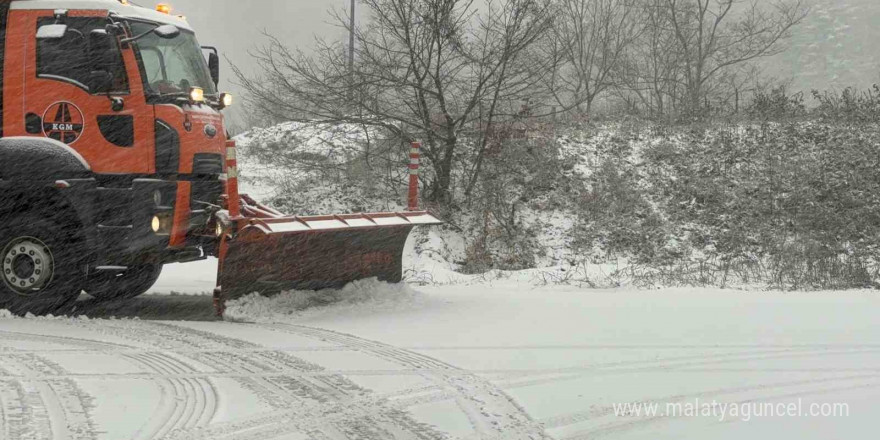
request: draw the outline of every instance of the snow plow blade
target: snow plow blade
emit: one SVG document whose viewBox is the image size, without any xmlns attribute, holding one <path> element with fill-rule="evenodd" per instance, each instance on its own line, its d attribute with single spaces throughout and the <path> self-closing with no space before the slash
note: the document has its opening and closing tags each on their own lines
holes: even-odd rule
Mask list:
<svg viewBox="0 0 880 440">
<path fill-rule="evenodd" d="M 223 316 L 226 302 L 253 293 L 270 295 L 292 290 L 316 290 L 340 288 L 354 281 L 373 278 L 390 283 L 402 282 L 403 251 L 408 237 L 414 227 L 444 224 L 436 216 L 419 209 L 419 182 L 420 144 L 414 142 L 410 151 L 408 211 L 400 213 L 355 214 L 303 217 L 286 215 L 238 191 L 238 175 L 235 142 L 228 141 L 226 158 L 227 178 L 226 210 L 216 213 L 220 242 L 218 252 L 219 262 L 217 286 L 214 292 L 214 303 L 218 318 Z"/>
<path fill-rule="evenodd" d="M 309 217 L 247 219 L 235 237 L 227 239 L 223 252 L 219 283 L 223 302 L 256 292 L 267 296 L 290 290 L 317 290 L 342 287 L 350 282 L 362 279 L 377 278 L 381 281 L 396 283 L 402 280 L 403 253 L 407 238 L 414 227 L 443 223 L 428 212 L 407 212 L 400 213 L 362 214 Z"/>
</svg>

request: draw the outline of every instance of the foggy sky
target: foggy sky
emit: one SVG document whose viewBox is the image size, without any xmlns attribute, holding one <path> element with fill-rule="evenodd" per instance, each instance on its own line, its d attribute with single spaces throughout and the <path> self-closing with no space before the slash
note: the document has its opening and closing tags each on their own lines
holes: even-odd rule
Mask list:
<svg viewBox="0 0 880 440">
<path fill-rule="evenodd" d="M 789 50 L 773 59 L 763 61 L 765 73 L 779 80 L 791 79 L 793 90 L 836 89 L 851 86 L 866 89 L 880 78 L 880 52 L 876 49 L 880 38 L 880 28 L 875 23 L 880 20 L 880 0 L 811 0 L 813 9 L 806 22 L 797 28 Z M 195 29 L 202 45 L 216 45 L 223 55 L 247 71 L 251 64 L 249 51 L 266 41 L 263 30 L 278 37 L 288 45 L 308 52 L 317 34 L 327 39 L 345 39 L 344 31 L 332 25 L 327 11 L 331 8 L 347 8 L 350 0 L 162 0 L 171 2 L 176 13 L 185 15 Z M 234 78 L 225 60 L 221 90 L 230 91 L 240 97 L 242 92 L 233 84 Z M 233 120 L 241 124 L 241 119 L 235 116 L 242 107 L 236 106 L 230 112 Z M 146 0 L 138 0 L 139 5 L 150 6 Z"/>
<path fill-rule="evenodd" d="M 289 45 L 306 49 L 311 46 L 316 35 L 321 35 L 325 38 L 345 38 L 339 29 L 330 24 L 330 18 L 327 12 L 332 7 L 340 8 L 350 4 L 348 0 L 168 0 L 176 14 L 183 14 L 194 28 L 201 44 L 217 46 L 223 57 L 227 57 L 238 66 L 247 70 L 251 59 L 248 52 L 265 41 L 264 31 L 280 38 Z M 234 76 L 224 58 L 220 90 L 233 92 L 239 98 L 242 93 L 234 84 Z M 235 110 L 240 110 L 241 106 L 234 106 L 230 116 L 236 120 Z M 150 6 L 147 0 L 138 0 L 139 5 Z"/>
</svg>

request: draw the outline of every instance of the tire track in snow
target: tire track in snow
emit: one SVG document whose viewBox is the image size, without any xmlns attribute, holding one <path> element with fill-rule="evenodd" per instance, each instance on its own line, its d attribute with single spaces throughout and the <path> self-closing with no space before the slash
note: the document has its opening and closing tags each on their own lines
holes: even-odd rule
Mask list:
<svg viewBox="0 0 880 440">
<path fill-rule="evenodd" d="M 721 370 L 697 369 L 701 367 L 756 361 L 796 359 L 836 356 L 846 356 L 873 353 L 880 353 L 880 349 L 872 349 L 819 350 L 783 349 L 751 353 L 727 353 L 668 358 L 631 362 L 626 361 L 594 364 L 578 367 L 551 369 L 522 370 L 518 373 L 507 372 L 507 377 L 495 381 L 507 390 L 581 379 L 588 376 L 605 375 L 614 375 L 643 372 L 672 371 L 724 371 Z M 784 371 L 768 369 L 749 369 L 741 370 L 731 369 L 731 371 Z M 863 373 L 879 371 L 880 369 L 849 370 L 849 371 Z M 813 370 L 783 370 L 786 371 L 829 371 L 825 369 L 815 369 Z M 535 377 L 541 375 L 556 375 L 553 377 L 545 378 Z M 846 370 L 835 369 L 836 372 L 845 372 Z M 492 370 L 498 373 L 505 372 Z"/>
<path fill-rule="evenodd" d="M 604 350 L 619 351 L 669 350 L 677 349 L 690 350 L 719 350 L 726 349 L 751 350 L 755 353 L 771 351 L 816 351 L 833 349 L 838 350 L 874 349 L 880 350 L 880 344 L 845 344 L 839 345 L 815 344 L 785 345 L 768 344 L 764 345 L 658 345 L 654 346 L 646 345 L 583 345 L 533 346 L 529 345 L 521 346 L 399 346 L 398 349 L 418 352 L 423 351 L 511 351 L 534 350 L 540 351 L 555 350 L 590 351 L 600 351 Z M 304 352 L 336 352 L 351 351 L 345 346 L 322 346 L 320 347 L 290 347 L 273 349 L 276 351 L 293 353 Z M 45 336 L 0 330 L 0 334 L 14 335 L 23 339 L 38 339 L 45 340 L 49 338 L 59 340 L 68 340 L 83 344 L 91 342 L 98 346 L 97 341 L 60 336 Z M 21 353 L 35 353 L 40 354 L 64 352 L 62 353 L 92 352 L 92 349 L 67 347 L 62 349 L 16 349 Z M 147 352 L 156 350 L 140 349 L 132 347 L 128 351 L 132 353 Z M 266 351 L 265 347 L 238 350 L 242 352 L 252 351 L 257 352 Z M 177 352 L 170 349 L 164 352 L 179 354 L 191 353 L 193 351 Z M 121 348 L 113 352 L 125 350 Z"/>
<path fill-rule="evenodd" d="M 701 366 L 730 364 L 758 360 L 791 359 L 824 356 L 844 356 L 880 352 L 873 350 L 824 351 L 813 353 L 759 355 L 750 353 L 740 353 L 702 356 L 695 356 L 694 359 L 704 359 L 706 362 L 680 362 L 681 358 L 663 358 L 644 361 L 604 363 L 570 367 L 542 369 L 510 369 L 466 370 L 443 368 L 420 368 L 416 366 L 390 370 L 357 370 L 353 369 L 335 370 L 317 368 L 312 370 L 288 369 L 272 370 L 252 369 L 239 373 L 216 373 L 196 372 L 157 375 L 141 374 L 137 377 L 209 378 L 214 377 L 237 378 L 250 377 L 275 377 L 291 375 L 299 377 L 312 377 L 345 375 L 376 376 L 416 375 L 426 372 L 439 372 L 495 376 L 488 380 L 507 389 L 513 389 L 577 379 L 586 376 L 604 374 L 622 374 L 644 371 L 664 371 L 677 372 L 681 371 L 732 372 L 744 371 L 789 372 L 827 372 L 828 368 L 801 368 L 795 369 L 773 368 L 696 368 Z M 126 349 L 91 351 L 66 351 L 62 353 L 96 353 L 116 355 L 141 355 L 145 354 L 178 355 L 189 353 L 190 357 L 207 356 L 235 356 L 248 359 L 244 362 L 253 362 L 252 356 L 283 355 L 288 351 L 262 348 L 243 350 L 203 350 L 179 351 L 140 349 Z M 111 373 L 69 373 L 64 375 L 43 377 L 47 378 L 75 378 L 130 377 L 130 375 L 115 375 Z M 835 368 L 836 372 L 880 372 L 880 368 Z M 435 385 L 413 390 L 413 393 L 439 389 Z M 5 374 L 0 370 L 0 379 L 16 378 L 15 375 Z M 50 351 L 25 351 L 24 354 L 51 353 Z M 349 347 L 334 351 L 356 351 Z M 607 368 L 615 366 L 621 368 Z"/>
<path fill-rule="evenodd" d="M 835 351 L 825 350 L 820 351 L 806 350 L 799 346 L 793 349 L 780 349 L 750 353 L 720 353 L 712 355 L 675 357 L 631 362 L 626 361 L 595 364 L 581 367 L 511 371 L 507 370 L 470 370 L 474 374 L 499 374 L 503 376 L 489 381 L 504 390 L 510 390 L 577 380 L 590 376 L 627 374 L 642 372 L 655 372 L 659 370 L 681 371 L 680 368 L 690 368 L 708 365 L 716 365 L 761 360 L 789 359 L 839 355 L 851 355 L 880 352 L 876 349 Z M 434 403 L 452 399 L 453 395 L 438 385 L 432 385 L 385 395 L 396 407 L 403 408 L 430 403 Z M 880 372 L 880 369 L 868 369 L 857 373 Z M 706 362 L 692 362 L 700 358 Z M 551 377 L 539 377 L 551 375 Z"/>
<path fill-rule="evenodd" d="M 171 431 L 165 438 L 195 439 L 204 438 L 267 439 L 296 432 L 307 433 L 312 438 L 349 439 L 446 439 L 445 435 L 414 420 L 407 413 L 381 405 L 364 405 L 372 394 L 339 374 L 321 375 L 322 368 L 286 353 L 268 350 L 258 350 L 259 346 L 243 341 L 167 323 L 114 321 L 102 322 L 98 325 L 89 321 L 78 322 L 68 321 L 74 325 L 135 341 L 147 346 L 156 347 L 155 351 L 192 352 L 187 358 L 212 369 L 219 374 L 229 370 L 237 375 L 242 385 L 274 408 L 275 412 L 229 423 Z M 261 377 L 260 373 L 274 373 L 289 370 L 292 374 L 275 374 Z M 196 375 L 209 377 L 214 373 L 200 373 Z"/>
<path fill-rule="evenodd" d="M 565 374 L 551 378 L 529 379 L 525 381 L 479 380 L 502 389 L 513 389 L 577 379 L 596 374 L 627 374 L 641 372 L 654 372 L 658 370 L 674 370 L 702 366 L 765 360 L 805 358 L 835 355 L 851 355 L 880 352 L 875 344 L 859 349 L 830 350 L 834 346 L 767 346 L 756 352 L 705 354 L 673 357 L 653 360 L 608 362 L 581 367 L 523 371 L 522 375 L 529 377 L 538 374 Z M 431 374 L 445 376 L 447 380 L 452 377 L 477 377 L 476 374 L 511 373 L 505 370 L 477 370 L 465 372 L 451 365 L 421 354 L 352 336 L 330 331 L 292 325 L 275 324 L 258 326 L 273 329 L 293 329 L 292 334 L 310 336 L 322 341 L 334 343 L 370 354 L 426 373 L 429 380 Z M 463 407 L 460 395 L 433 379 L 434 386 L 412 389 L 385 396 L 394 407 L 403 408 L 449 400 L 454 400 Z M 479 431 L 477 415 L 471 408 L 462 407 Z M 512 404 L 519 408 L 510 398 L 504 395 Z M 451 372 L 456 372 L 458 376 L 452 376 Z"/>
<path fill-rule="evenodd" d="M 24 384 L 18 381 L 3 381 L 0 385 L 0 401 L 3 405 L 3 424 L 5 434 L 7 439 L 48 438 L 51 434 L 51 427 L 43 409 L 42 401 L 39 396 L 33 396 L 32 391 L 26 390 Z"/>
<path fill-rule="evenodd" d="M 90 414 L 93 409 L 93 399 L 79 387 L 70 374 L 59 365 L 35 353 L 10 347 L 3 347 L 0 365 L 5 363 L 8 368 L 0 368 L 9 377 L 2 383 L 6 385 L 2 391 L 3 419 L 6 438 L 14 440 L 21 439 L 95 439 L 98 433 Z M 73 344 L 94 349 L 119 348 L 119 345 L 72 337 L 29 334 L 18 332 L 0 331 L 0 347 L 4 340 L 28 341 Z M 43 353 L 54 353 L 51 349 Z"/>
<path fill-rule="evenodd" d="M 174 375 L 196 372 L 193 368 L 183 362 L 177 360 L 170 356 L 157 353 L 145 353 L 138 355 L 126 355 L 127 358 L 165 376 L 165 378 L 157 381 L 161 389 L 162 401 L 159 406 L 162 415 L 158 419 L 154 418 L 136 434 L 134 438 L 147 440 L 165 437 L 176 430 L 191 429 L 202 426 L 207 426 L 213 418 L 217 409 L 217 392 L 210 380 L 205 378 L 179 378 Z"/>
<path fill-rule="evenodd" d="M 292 420 L 291 414 L 304 414 L 313 409 L 327 409 L 329 401 L 339 405 L 363 405 L 367 402 L 380 402 L 386 418 L 392 419 L 394 408 L 405 408 L 413 404 L 460 398 L 462 394 L 473 395 L 474 384 L 458 384 L 463 388 L 458 390 L 447 382 L 469 377 L 476 373 L 510 374 L 510 370 L 465 371 L 427 356 L 379 343 L 324 330 L 304 328 L 283 329 L 303 336 L 307 329 L 310 338 L 339 343 L 338 351 L 358 351 L 390 361 L 407 369 L 403 374 L 434 375 L 435 385 L 382 395 L 370 394 L 341 377 L 347 373 L 358 374 L 371 372 L 329 371 L 292 356 L 286 350 L 274 351 L 245 342 L 171 325 L 133 322 L 122 322 L 112 325 L 126 328 L 110 332 L 130 339 L 143 330 L 140 326 L 167 326 L 161 331 L 153 329 L 152 334 L 139 339 L 146 345 L 160 347 L 156 349 L 139 349 L 134 347 L 91 341 L 91 348 L 102 353 L 126 355 L 141 359 L 140 364 L 159 365 L 148 370 L 157 372 L 151 376 L 135 375 L 131 377 L 157 379 L 164 377 L 184 381 L 208 379 L 214 375 L 175 363 L 187 353 L 199 363 L 229 370 L 247 382 L 246 376 L 253 375 L 259 384 L 253 387 L 265 394 L 278 394 L 275 404 L 277 408 L 304 399 L 323 399 L 326 405 L 301 406 L 301 412 L 281 411 L 266 419 L 247 436 L 251 438 L 271 438 L 272 433 L 285 434 L 300 428 L 316 439 L 323 428 L 329 438 L 346 438 L 359 435 L 375 439 L 379 432 L 398 438 L 443 438 L 437 433 L 415 434 L 420 428 L 407 427 L 394 434 L 394 429 L 411 422 L 405 416 L 381 429 L 373 422 L 363 422 L 350 412 L 352 424 L 332 429 L 320 420 L 336 423 L 347 418 L 325 414 L 315 420 L 303 423 Z M 715 364 L 777 358 L 854 354 L 877 350 L 804 352 L 805 346 L 750 353 L 725 353 L 716 355 L 708 364 Z M 689 358 L 706 360 L 706 356 L 687 356 L 641 362 L 640 366 L 653 371 L 658 367 L 657 362 L 673 363 L 662 367 L 670 369 L 694 368 L 707 362 L 689 362 Z M 588 374 L 602 374 L 615 371 L 609 365 L 622 367 L 615 374 L 635 372 L 632 362 L 599 364 L 603 371 L 595 371 L 596 365 L 576 370 L 578 378 Z M 535 374 L 558 374 L 572 369 L 531 370 L 515 376 L 530 380 Z M 37 337 L 43 340 L 64 340 L 83 346 L 89 341 L 75 338 Z M 189 420 L 198 419 L 196 409 L 190 406 L 182 418 Z M 208 398 L 191 386 L 183 393 L 196 391 L 196 403 Z M 48 379 L 53 373 L 59 378 L 76 376 L 56 371 L 43 373 Z M 487 389 L 507 388 L 503 379 Z M 107 322 L 102 322 L 94 329 L 105 333 Z M 398 371 L 372 371 L 376 374 L 402 374 Z M 534 383 L 511 383 L 508 387 L 530 386 Z M 375 420 L 377 416 L 362 411 L 361 416 Z M 571 379 L 566 376 L 550 378 L 554 381 Z M 173 343 L 163 343 L 170 335 Z M 159 360 L 143 359 L 161 356 Z M 297 351 L 328 351 L 323 349 Z M 197 334 L 180 335 L 189 331 Z M 483 436 L 492 437 L 492 431 Z"/>
<path fill-rule="evenodd" d="M 32 354 L 22 354 L 7 350 L 0 358 L 1 368 L 22 378 L 5 382 L 13 387 L 3 387 L 4 425 L 9 425 L 8 439 L 16 439 L 91 440 L 97 438 L 97 430 L 90 416 L 93 401 L 73 380 L 58 378 L 68 373 L 58 365 L 42 357 Z M 55 378 L 47 380 L 33 380 L 33 376 L 47 376 Z M 16 403 L 20 408 L 13 408 Z"/>
<path fill-rule="evenodd" d="M 395 408 L 406 408 L 411 406 L 440 401 L 454 399 L 455 395 L 447 391 L 440 392 L 441 388 L 436 386 L 431 386 L 380 396 L 390 401 L 390 405 Z M 584 373 L 575 375 L 508 383 L 505 387 L 509 389 L 575 379 L 584 377 Z M 211 375 L 191 372 L 187 373 L 184 369 L 170 369 L 162 375 L 151 377 L 154 381 L 162 379 L 163 377 L 188 379 L 203 379 Z M 727 358 L 731 362 L 738 362 L 744 359 L 756 359 L 749 353 L 735 353 L 716 356 Z M 276 354 L 264 350 L 250 349 L 236 352 L 234 356 L 247 358 L 253 353 Z M 444 365 L 438 364 L 435 359 L 429 362 L 420 364 L 425 368 L 440 369 Z M 261 374 L 259 368 L 245 368 L 242 376 Z M 157 355 L 157 350 L 135 350 L 125 349 L 125 352 L 143 353 Z M 314 368 L 302 368 L 303 364 L 297 362 L 295 370 L 317 373 Z M 96 347 L 107 347 L 111 344 L 91 342 Z M 803 347 L 799 347 L 794 350 L 775 350 L 775 352 L 785 352 L 800 351 Z M 54 340 L 54 337 L 39 337 L 40 340 Z M 663 359 L 649 362 L 654 364 L 670 359 Z M 280 371 L 281 367 L 273 367 L 269 371 Z M 811 355 L 828 355 L 827 351 Z M 401 361 L 402 365 L 413 365 L 407 361 Z M 852 354 L 852 351 L 846 351 L 839 354 Z M 623 371 L 628 373 L 633 371 L 628 368 Z M 683 359 L 682 357 L 672 358 L 677 361 Z M 355 372 L 355 374 L 362 374 L 367 372 Z M 605 364 L 606 365 L 616 365 L 621 363 Z M 272 374 L 279 377 L 284 374 Z M 57 338 L 68 340 L 69 338 Z M 803 356 L 800 352 L 797 356 Z M 392 370 L 389 374 L 395 374 Z M 44 380 L 48 380 L 52 377 L 48 377 Z M 196 377 L 186 377 L 187 375 Z"/>
<path fill-rule="evenodd" d="M 144 350 L 138 354 L 127 354 L 135 347 L 94 340 L 61 336 L 39 335 L 0 331 L 0 335 L 13 336 L 19 340 L 73 344 L 89 348 L 78 352 L 88 353 L 117 354 L 156 374 L 151 376 L 136 374 L 118 376 L 139 379 L 151 379 L 160 390 L 164 400 L 159 404 L 160 417 L 151 419 L 152 424 L 142 428 L 135 437 L 146 439 L 162 438 L 175 429 L 186 429 L 209 424 L 217 409 L 217 391 L 207 378 L 188 378 L 178 379 L 172 376 L 187 373 L 199 373 L 195 369 L 167 354 Z M 49 399 L 47 404 L 57 414 L 87 414 L 91 407 L 91 398 L 81 391 L 71 379 L 77 377 L 104 377 L 108 375 L 74 375 L 33 352 L 17 354 L 19 359 L 16 377 L 30 378 L 37 384 L 49 384 L 49 390 L 44 386 L 40 386 L 44 394 L 55 393 L 62 396 L 77 396 L 79 400 L 67 398 Z M 65 423 L 56 418 L 50 436 L 39 436 L 33 438 L 74 439 L 91 439 L 96 437 L 96 430 L 92 421 L 73 423 L 67 418 L 67 430 L 74 434 L 69 436 L 62 429 Z M 11 439 L 32 437 L 27 435 L 9 435 Z M 15 359 L 17 350 L 11 350 Z M 54 352 L 47 349 L 46 353 Z"/>
<path fill-rule="evenodd" d="M 353 438 L 376 439 L 437 439 L 445 437 L 431 428 L 411 420 L 408 415 L 401 412 L 389 411 L 386 407 L 361 404 L 370 393 L 337 373 L 326 375 L 316 375 L 322 368 L 298 359 L 293 360 L 286 354 L 270 351 L 245 353 L 229 352 L 225 353 L 209 352 L 201 354 L 215 360 L 222 355 L 224 365 L 247 375 L 246 386 L 274 407 L 284 409 L 270 414 L 222 425 L 206 431 L 188 433 L 188 438 L 204 438 L 267 439 L 295 432 L 308 432 L 311 438 L 323 438 L 344 439 Z M 291 375 L 260 376 L 266 371 L 286 371 L 295 372 Z"/>
<path fill-rule="evenodd" d="M 283 324 L 266 325 L 262 324 L 254 324 L 255 326 L 334 343 L 406 367 L 421 371 L 423 376 L 444 392 L 444 396 L 452 398 L 467 417 L 480 438 L 512 439 L 517 438 L 546 438 L 544 430 L 511 398 L 495 385 L 473 373 L 462 370 L 452 365 L 422 354 L 402 349 L 386 344 L 332 331 L 309 327 Z"/>
</svg>

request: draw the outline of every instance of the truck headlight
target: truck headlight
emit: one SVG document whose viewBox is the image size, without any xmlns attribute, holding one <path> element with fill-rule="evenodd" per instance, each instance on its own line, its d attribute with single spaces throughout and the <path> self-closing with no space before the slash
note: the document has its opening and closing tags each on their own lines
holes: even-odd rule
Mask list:
<svg viewBox="0 0 880 440">
<path fill-rule="evenodd" d="M 151 228 L 154 233 L 158 235 L 166 235 L 170 234 L 172 228 L 173 220 L 171 215 L 156 214 L 151 221 Z"/>
<path fill-rule="evenodd" d="M 196 87 L 192 87 L 189 94 L 191 102 L 200 103 L 204 102 L 205 98 L 204 91 L 202 88 Z"/>
<path fill-rule="evenodd" d="M 228 93 L 222 93 L 220 97 L 221 104 L 223 108 L 226 108 L 232 106 L 233 102 L 234 102 L 233 95 Z"/>
</svg>

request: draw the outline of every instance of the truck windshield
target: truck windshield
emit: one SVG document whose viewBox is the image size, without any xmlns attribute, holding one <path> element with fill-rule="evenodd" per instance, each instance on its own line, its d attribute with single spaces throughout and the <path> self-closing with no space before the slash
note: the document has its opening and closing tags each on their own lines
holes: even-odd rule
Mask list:
<svg viewBox="0 0 880 440">
<path fill-rule="evenodd" d="M 206 95 L 215 95 L 217 92 L 201 49 L 193 33 L 185 31 L 181 31 L 180 35 L 171 39 L 164 39 L 152 33 L 137 41 L 137 45 L 140 53 L 149 93 L 157 95 L 172 95 L 184 93 L 188 93 L 190 87 L 199 87 L 203 89 Z M 134 22 L 131 26 L 133 34 L 137 35 L 147 32 L 157 26 L 153 24 Z"/>
</svg>

